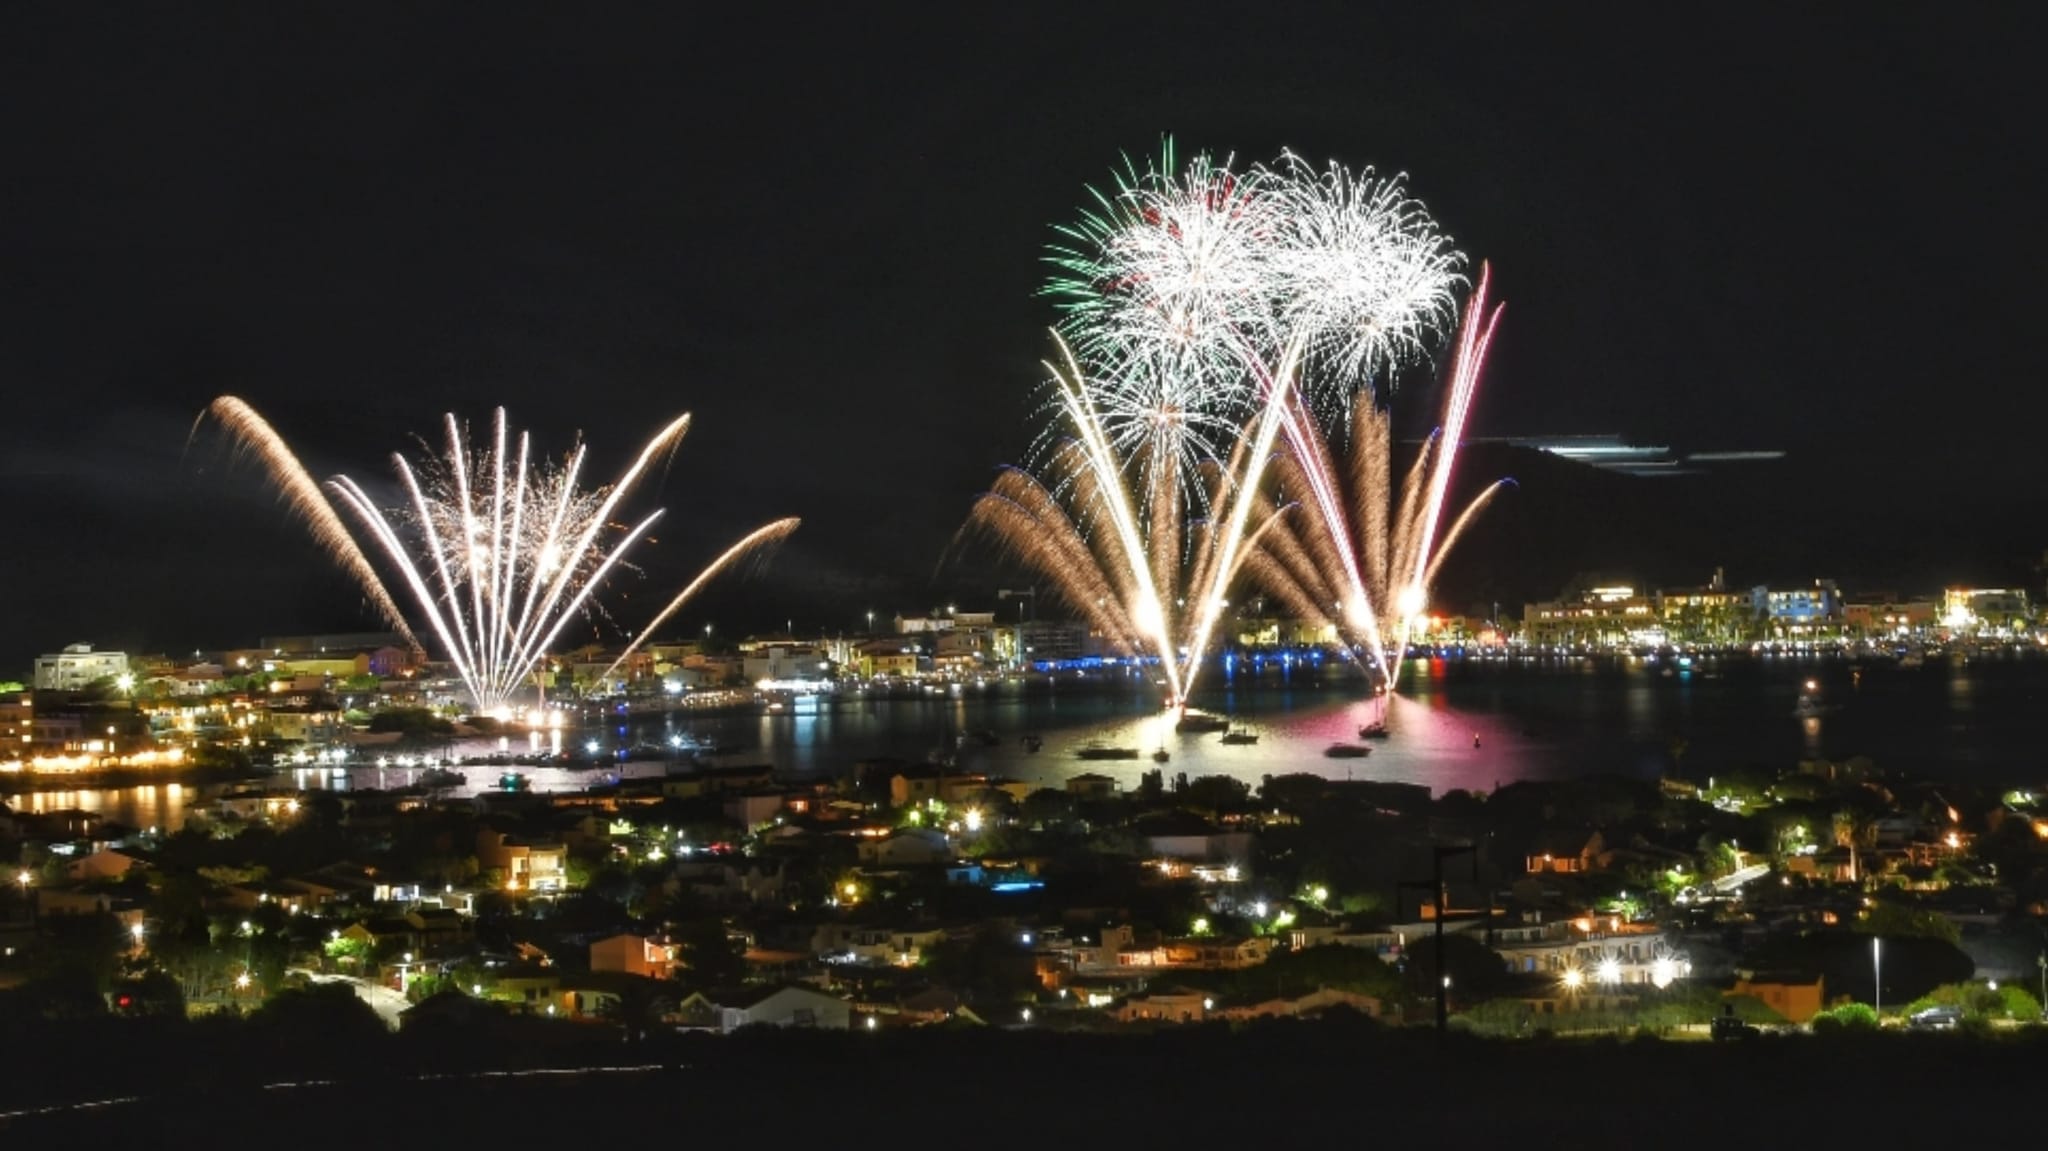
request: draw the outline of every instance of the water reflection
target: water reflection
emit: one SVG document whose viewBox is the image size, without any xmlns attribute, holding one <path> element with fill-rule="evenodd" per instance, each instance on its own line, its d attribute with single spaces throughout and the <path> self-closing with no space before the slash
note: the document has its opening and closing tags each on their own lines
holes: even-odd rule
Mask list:
<svg viewBox="0 0 2048 1151">
<path fill-rule="evenodd" d="M 1137 682 L 1128 694 L 997 690 L 899 700 L 792 700 L 782 712 L 713 716 L 696 713 L 653 715 L 567 732 L 567 746 L 601 750 L 716 741 L 715 764 L 770 764 L 783 772 L 844 775 L 862 760 L 924 761 L 936 751 L 953 747 L 960 767 L 1049 787 L 1091 770 L 1134 789 L 1142 773 L 1227 774 L 1257 785 L 1264 776 L 1296 773 L 1486 790 L 1511 780 L 1609 772 L 1650 778 L 1672 767 L 1672 740 L 1685 739 L 1688 769 L 1870 755 L 1883 767 L 1932 775 L 1979 775 L 2037 787 L 2038 735 L 2032 719 L 2048 681 L 2048 661 L 1991 661 L 1922 670 L 1870 664 L 1855 681 L 1848 665 L 1781 660 L 1728 662 L 1701 674 L 1665 676 L 1579 660 L 1538 667 L 1492 667 L 1437 660 L 1413 661 L 1414 675 L 1384 708 L 1391 736 L 1362 758 L 1335 760 L 1323 754 L 1332 743 L 1358 743 L 1357 728 L 1380 713 L 1355 679 L 1323 684 L 1298 670 L 1289 678 L 1239 676 L 1197 704 L 1258 731 L 1257 744 L 1225 745 L 1217 735 L 1176 732 Z M 222 790 L 165 784 L 123 789 L 72 789 L 15 796 L 10 803 L 22 811 L 81 808 L 131 826 L 175 828 Z M 372 762 L 338 771 L 310 767 L 280 775 L 274 785 L 299 789 L 418 787 L 423 767 L 375 767 L 376 750 L 362 751 Z M 661 775 L 670 765 L 658 759 L 589 770 L 519 767 L 535 792 L 579 790 L 601 780 Z M 1792 714 L 1808 677 L 1834 708 L 1825 718 Z M 494 789 L 502 769 L 473 765 L 458 796 Z M 1093 742 L 1132 749 L 1135 760 L 1081 760 L 1075 752 Z M 454 755 L 487 756 L 499 750 L 496 738 L 449 746 Z M 565 734 L 554 729 L 545 743 L 559 751 Z M 513 736 L 513 745 L 533 746 L 533 736 Z"/>
</svg>

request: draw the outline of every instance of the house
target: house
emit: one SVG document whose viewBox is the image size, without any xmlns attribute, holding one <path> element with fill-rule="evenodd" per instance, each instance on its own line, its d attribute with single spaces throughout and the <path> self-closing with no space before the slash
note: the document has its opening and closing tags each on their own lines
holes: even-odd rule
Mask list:
<svg viewBox="0 0 2048 1151">
<path fill-rule="evenodd" d="M 489 1000 L 475 998 L 458 990 L 450 989 L 439 992 L 401 1011 L 398 1016 L 400 1032 L 434 1028 L 444 1026 L 465 1031 L 504 1020 L 507 1014 L 502 1007 Z"/>
<path fill-rule="evenodd" d="M 416 907 L 407 911 L 403 919 L 412 928 L 422 950 L 456 946 L 468 941 L 471 932 L 468 923 L 461 913 L 452 908 L 440 907 Z"/>
<path fill-rule="evenodd" d="M 702 992 L 693 992 L 676 1004 L 666 1020 L 679 1030 L 719 1032 L 721 1028 L 720 1007 Z"/>
<path fill-rule="evenodd" d="M 1779 973 L 1738 972 L 1737 982 L 1726 994 L 1730 997 L 1743 996 L 1754 998 L 1789 1022 L 1806 1023 L 1825 1006 L 1824 978 L 1818 975 L 1810 976 Z"/>
<path fill-rule="evenodd" d="M 421 945 L 416 929 L 404 919 L 381 918 L 359 921 L 340 931 L 340 937 L 358 942 L 369 948 L 372 955 L 382 957 L 420 949 Z"/>
<path fill-rule="evenodd" d="M 113 848 L 104 848 L 71 860 L 65 866 L 67 876 L 74 880 L 114 879 L 127 875 L 132 868 L 148 868 L 149 862 L 138 854 Z"/>
<path fill-rule="evenodd" d="M 1131 996 L 1117 1007 L 1114 1014 L 1120 1022 L 1158 1021 L 1179 1023 L 1202 1022 L 1214 1007 L 1214 1000 L 1202 992 L 1183 989 Z"/>
<path fill-rule="evenodd" d="M 34 893 L 37 915 L 47 916 L 107 914 L 112 916 L 126 928 L 131 930 L 144 924 L 144 908 L 137 902 L 101 891 L 58 888 L 40 888 Z"/>
<path fill-rule="evenodd" d="M 955 853 L 943 832 L 924 828 L 908 828 L 880 840 L 866 839 L 859 843 L 857 850 L 861 864 L 883 867 L 908 866 L 924 864 L 943 864 L 951 861 Z"/>
<path fill-rule="evenodd" d="M 920 765 L 902 769 L 890 777 L 890 805 L 897 809 L 921 805 L 935 799 L 946 804 L 960 804 L 989 789 L 989 776 L 980 773 L 944 770 L 934 765 Z"/>
<path fill-rule="evenodd" d="M 767 786 L 773 782 L 773 766 L 768 764 L 713 767 L 669 774 L 661 780 L 661 793 L 666 798 L 688 798 Z"/>
<path fill-rule="evenodd" d="M 793 986 L 765 988 L 719 1006 L 720 1030 L 728 1034 L 744 1026 L 769 1026 L 845 1030 L 850 1027 L 852 1006 L 847 1002 L 808 988 Z"/>
<path fill-rule="evenodd" d="M 1606 846 L 1601 833 L 1597 831 L 1588 836 L 1582 832 L 1558 831 L 1540 835 L 1526 859 L 1525 870 L 1530 874 L 1558 873 L 1569 874 L 1595 870 L 1602 866 Z"/>
<path fill-rule="evenodd" d="M 772 822 L 785 807 L 786 797 L 782 792 L 767 787 L 724 796 L 722 810 L 727 819 L 749 831 Z"/>
<path fill-rule="evenodd" d="M 628 933 L 623 933 L 594 941 L 590 946 L 590 971 L 595 972 L 620 972 L 657 979 L 670 979 L 675 969 L 677 954 L 675 946 L 664 941 Z"/>
<path fill-rule="evenodd" d="M 551 1004 L 561 988 L 561 974 L 555 969 L 534 964 L 521 963 L 501 970 L 496 975 L 491 988 L 491 997 L 495 1000 L 509 1002 L 530 1011 L 543 1011 Z"/>
<path fill-rule="evenodd" d="M 1167 965 L 1202 970 L 1237 970 L 1257 966 L 1266 961 L 1273 949 L 1274 940 L 1270 937 L 1252 937 L 1240 940 L 1184 939 L 1170 941 L 1165 946 Z"/>
<path fill-rule="evenodd" d="M 1138 826 L 1150 852 L 1170 860 L 1193 862 L 1240 863 L 1251 858 L 1253 835 L 1245 831 L 1223 831 L 1200 817 L 1183 814 L 1147 819 Z"/>
<path fill-rule="evenodd" d="M 297 914 L 307 909 L 313 902 L 305 891 L 290 882 L 251 881 L 227 886 L 222 890 L 222 903 L 235 910 L 246 913 L 267 905 L 275 906 L 290 914 Z"/>
<path fill-rule="evenodd" d="M 506 890 L 559 891 L 565 886 L 567 848 L 560 843 L 522 837 L 490 828 L 483 828 L 478 831 L 476 853 L 480 868 L 502 871 Z"/>
<path fill-rule="evenodd" d="M 1082 773 L 1068 778 L 1065 786 L 1068 794 L 1078 800 L 1087 801 L 1114 799 L 1118 789 L 1118 782 L 1111 777 L 1095 773 Z"/>
<path fill-rule="evenodd" d="M 1257 1003 L 1224 1007 L 1214 1013 L 1220 1018 L 1235 1020 L 1311 1017 L 1332 1009 L 1349 1009 L 1374 1018 L 1380 1018 L 1384 1012 L 1383 1004 L 1376 998 L 1336 989 L 1321 988 L 1315 991 L 1292 997 L 1278 997 Z"/>
</svg>

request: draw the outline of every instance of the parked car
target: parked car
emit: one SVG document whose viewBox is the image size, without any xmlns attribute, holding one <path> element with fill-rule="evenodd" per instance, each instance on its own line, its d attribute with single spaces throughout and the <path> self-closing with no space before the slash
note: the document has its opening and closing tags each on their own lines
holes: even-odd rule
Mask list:
<svg viewBox="0 0 2048 1151">
<path fill-rule="evenodd" d="M 1912 1014 L 1909 1018 L 1909 1028 L 1916 1030 L 1951 1030 L 1959 1027 L 1962 1021 L 1962 1013 L 1960 1008 L 1951 1006 L 1934 1006 Z"/>
<path fill-rule="evenodd" d="M 1725 1014 L 1712 1020 L 1710 1027 L 1711 1038 L 1716 1041 L 1734 1040 L 1754 1038 L 1761 1035 L 1761 1030 L 1757 1027 L 1747 1023 L 1732 1014 Z"/>
</svg>

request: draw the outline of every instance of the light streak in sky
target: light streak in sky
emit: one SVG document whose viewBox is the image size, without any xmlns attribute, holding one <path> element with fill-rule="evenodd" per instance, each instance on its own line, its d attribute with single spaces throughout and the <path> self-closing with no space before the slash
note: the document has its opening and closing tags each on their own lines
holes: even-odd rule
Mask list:
<svg viewBox="0 0 2048 1151">
<path fill-rule="evenodd" d="M 1049 365 L 1069 435 L 1049 450 L 1039 476 L 1018 468 L 1004 471 L 972 508 L 967 526 L 992 534 L 1019 561 L 1053 584 L 1095 630 L 1127 651 L 1157 658 L 1169 708 L 1181 708 L 1193 690 L 1218 621 L 1227 605 L 1224 595 L 1246 553 L 1281 514 L 1258 496 L 1259 480 L 1279 434 L 1284 407 L 1276 403 L 1261 408 L 1242 442 L 1227 460 L 1205 462 L 1190 476 L 1167 474 L 1133 485 L 1124 458 L 1107 429 L 1076 355 L 1060 341 L 1063 365 Z M 1184 485 L 1201 489 L 1207 515 L 1185 524 L 1179 507 L 1164 507 Z M 1267 384 L 1275 396 L 1285 397 L 1295 358 L 1289 355 Z M 1180 457 L 1169 454 L 1157 464 L 1168 474 L 1181 468 Z"/>
<path fill-rule="evenodd" d="M 535 673 L 570 622 L 597 609 L 596 593 L 626 564 L 625 556 L 665 514 L 659 509 L 626 524 L 613 519 L 621 503 L 656 461 L 672 451 L 690 426 L 687 414 L 658 429 L 621 477 L 607 487 L 581 487 L 585 448 L 580 442 L 561 465 L 534 458 L 528 433 L 511 434 L 504 409 L 496 410 L 486 443 L 476 443 L 452 414 L 444 419 L 444 453 L 417 467 L 402 453 L 392 457 L 406 501 L 399 508 L 383 508 L 358 482 L 344 474 L 325 485 L 396 573 L 423 621 L 482 712 L 500 712 L 521 687 L 534 682 Z M 239 442 L 255 450 L 275 480 L 313 526 L 316 539 L 363 584 L 394 624 L 414 636 L 357 540 L 284 442 L 245 402 L 223 396 L 208 409 Z M 711 577 L 756 550 L 786 538 L 799 521 L 784 518 L 756 530 L 722 553 L 631 641 L 612 666 L 617 667 Z"/>
<path fill-rule="evenodd" d="M 1299 511 L 1266 535 L 1244 566 L 1249 577 L 1301 617 L 1332 627 L 1349 644 L 1362 648 L 1369 666 L 1390 686 L 1397 684 L 1401 654 L 1414 623 L 1427 609 L 1429 591 L 1444 561 L 1472 521 L 1507 480 L 1489 485 L 1442 528 L 1444 509 L 1466 422 L 1501 306 L 1487 307 L 1489 274 L 1484 268 L 1468 302 L 1448 375 L 1443 419 L 1405 474 L 1397 492 L 1393 481 L 1390 415 L 1367 401 L 1356 405 L 1349 424 L 1349 459 L 1341 461 L 1305 404 L 1292 404 L 1286 420 L 1286 448 L 1271 469 L 1283 494 Z"/>
</svg>

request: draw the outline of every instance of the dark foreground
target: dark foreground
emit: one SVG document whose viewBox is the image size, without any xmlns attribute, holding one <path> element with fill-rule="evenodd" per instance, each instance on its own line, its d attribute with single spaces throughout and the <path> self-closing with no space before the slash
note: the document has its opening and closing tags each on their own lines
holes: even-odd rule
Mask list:
<svg viewBox="0 0 2048 1151">
<path fill-rule="evenodd" d="M 8 1040 L 0 1139 L 141 1140 L 147 1145 L 232 1146 L 243 1139 L 290 1147 L 578 1146 L 594 1141 L 686 1140 L 730 1146 L 870 1146 L 932 1136 L 972 1146 L 1047 1146 L 1106 1140 L 1116 1146 L 1215 1146 L 1252 1140 L 1329 1144 L 1400 1138 L 1442 1140 L 1446 1146 L 1598 1144 L 1603 1139 L 1650 1136 L 1684 1145 L 1789 1146 L 1796 1140 L 1886 1139 L 1889 1145 L 2027 1132 L 2034 1125 L 2035 1085 L 2048 1069 L 2048 1041 L 2030 1036 L 1890 1035 L 1766 1038 L 1731 1044 L 1661 1041 L 1486 1041 L 1413 1032 L 1390 1033 L 1347 1022 L 1115 1035 L 985 1031 L 707 1036 L 641 1044 L 399 1037 L 331 1045 L 301 1034 L 284 1043 L 178 1025 L 69 1055 Z"/>
</svg>

